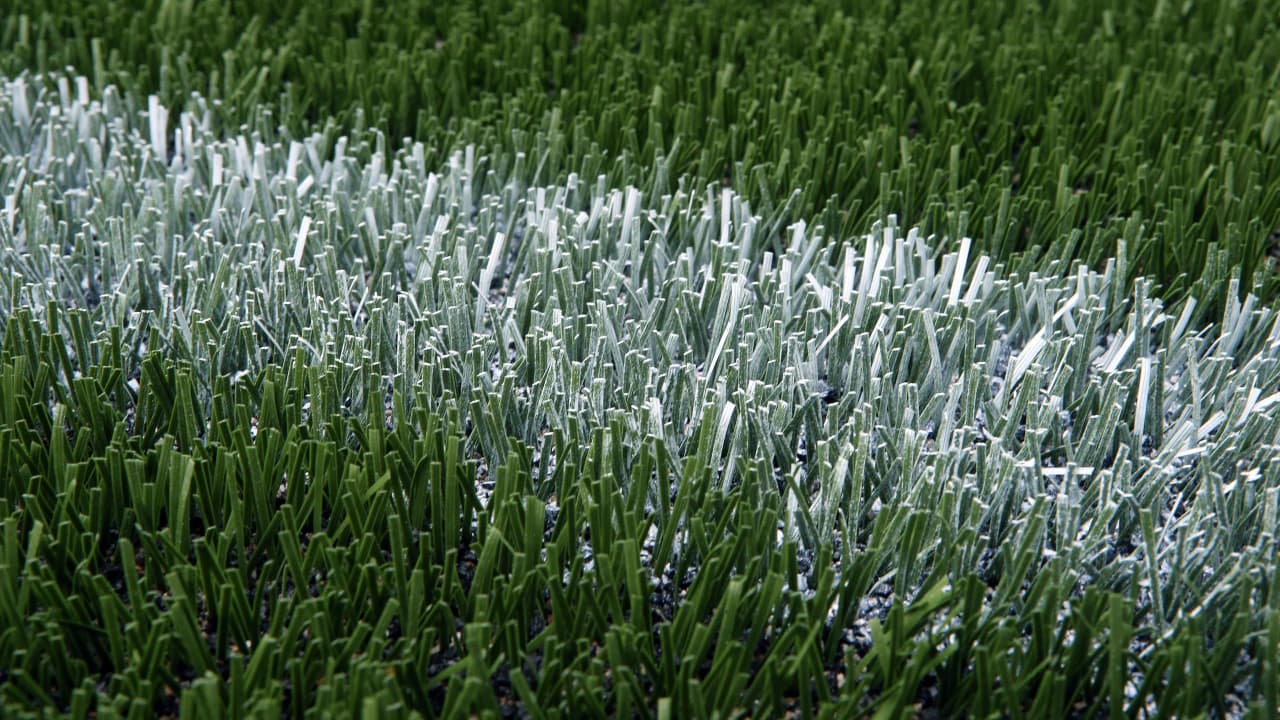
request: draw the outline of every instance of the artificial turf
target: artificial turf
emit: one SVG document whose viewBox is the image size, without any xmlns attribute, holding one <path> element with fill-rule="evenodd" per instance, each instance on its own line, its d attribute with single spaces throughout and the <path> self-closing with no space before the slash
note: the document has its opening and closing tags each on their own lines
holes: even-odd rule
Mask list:
<svg viewBox="0 0 1280 720">
<path fill-rule="evenodd" d="M 1004 260 L 1022 252 L 1063 251 L 1098 267 L 1126 240 L 1130 275 L 1156 278 L 1165 297 L 1181 297 L 1219 252 L 1250 276 L 1280 237 L 1280 15 L 1273 0 L 1174 3 L 1167 0 L 868 2 L 691 2 L 523 0 L 441 3 L 420 0 L 245 2 L 66 0 L 0 2 L 0 72 L 61 72 L 72 66 L 100 87 L 112 83 L 141 97 L 153 93 L 176 112 L 195 90 L 222 107 L 216 116 L 229 133 L 262 111 L 297 134 L 322 126 L 338 132 L 374 127 L 398 147 L 406 136 L 421 142 L 432 166 L 469 143 L 498 155 L 531 150 L 541 184 L 562 183 L 569 172 L 590 165 L 614 187 L 647 184 L 660 166 L 667 182 L 728 183 L 761 210 L 788 205 L 793 220 L 818 218 L 838 237 L 856 236 L 888 215 L 951 239 L 971 234 L 981 250 Z M 1196 288 L 1200 301 L 1222 302 L 1210 286 Z"/>
<path fill-rule="evenodd" d="M 1264 2 L 1224 7 L 1085 3 L 856 6 L 749 5 L 727 21 L 727 5 L 518 4 L 397 8 L 153 3 L 130 15 L 107 3 L 5 8 L 0 125 L 0 716 L 737 717 L 1271 717 L 1280 711 L 1280 590 L 1275 529 L 1280 516 L 1280 323 L 1266 251 L 1277 216 L 1275 21 Z"/>
</svg>

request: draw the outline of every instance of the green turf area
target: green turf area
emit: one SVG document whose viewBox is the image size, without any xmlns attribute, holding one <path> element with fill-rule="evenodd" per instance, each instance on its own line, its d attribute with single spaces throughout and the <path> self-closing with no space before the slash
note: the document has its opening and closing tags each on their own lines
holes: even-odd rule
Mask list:
<svg viewBox="0 0 1280 720">
<path fill-rule="evenodd" d="M 1280 718 L 1280 30 L 1276 1 L 576 2 L 557 0 L 290 2 L 0 0 L 0 718 L 870 717 Z"/>
<path fill-rule="evenodd" d="M 124 90 L 96 93 L 87 78 L 18 76 L 0 94 L 0 576 L 0 714 L 93 716 L 642 717 L 817 716 L 1135 717 L 1270 716 L 1280 705 L 1280 578 L 1275 564 L 1280 494 L 1280 314 L 1230 265 L 1208 267 L 1203 285 L 1226 302 L 1162 301 L 1149 280 L 1131 282 L 1133 250 L 1092 268 L 1073 260 L 1070 246 L 1002 262 L 973 241 L 923 234 L 892 217 L 847 236 L 787 208 L 681 178 L 669 164 L 636 169 L 637 184 L 614 186 L 597 159 L 563 160 L 564 183 L 549 182 L 538 140 L 520 152 L 387 146 L 374 135 L 282 135 L 264 115 L 228 134 L 199 97 L 183 113 Z"/>
<path fill-rule="evenodd" d="M 1276 244 L 1280 210 L 1280 14 L 1274 1 L 1191 2 L 1152 0 L 873 2 L 687 2 L 524 0 L 440 3 L 427 0 L 244 2 L 173 0 L 0 0 L 0 72 L 59 71 L 72 65 L 102 87 L 111 82 L 179 109 L 192 90 L 223 102 L 223 123 L 233 132 L 265 105 L 295 132 L 332 122 L 340 129 L 379 127 L 396 146 L 405 135 L 422 142 L 433 167 L 468 142 L 498 155 L 529 149 L 541 183 L 563 183 L 569 171 L 594 162 L 615 187 L 648 184 L 655 166 L 689 178 L 691 188 L 726 181 L 763 211 L 792 202 L 791 220 L 819 218 L 835 237 L 854 237 L 892 212 L 906 225 L 953 238 L 972 234 L 979 249 L 1003 260 L 1031 248 L 1065 250 L 1096 267 L 1114 255 L 1120 238 L 1128 239 L 1128 273 L 1154 277 L 1164 298 L 1178 300 L 1220 251 L 1248 277 Z M 1214 288 L 1200 287 L 1200 301 L 1221 304 Z"/>
</svg>

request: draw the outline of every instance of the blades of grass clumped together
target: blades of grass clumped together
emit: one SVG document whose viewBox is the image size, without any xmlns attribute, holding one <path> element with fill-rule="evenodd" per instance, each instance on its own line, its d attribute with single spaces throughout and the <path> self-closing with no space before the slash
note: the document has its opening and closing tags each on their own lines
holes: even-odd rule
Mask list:
<svg viewBox="0 0 1280 720">
<path fill-rule="evenodd" d="M 242 3 L 85 0 L 0 1 L 0 73 L 80 71 L 100 90 L 113 82 L 140 98 L 157 93 L 167 107 L 182 108 L 193 90 L 211 99 L 219 125 L 236 134 L 242 124 L 283 122 L 298 134 L 322 127 L 333 136 L 380 126 L 397 147 L 405 136 L 423 143 L 428 165 L 438 167 L 455 148 L 475 143 L 497 158 L 524 150 L 538 184 L 560 184 L 573 171 L 590 180 L 605 172 L 611 187 L 662 185 L 687 174 L 695 187 L 728 181 L 762 213 L 790 205 L 790 220 L 819 217 L 835 238 L 854 236 L 890 213 L 939 236 L 973 235 L 980 251 L 1005 262 L 1023 250 L 1055 254 L 1101 267 L 1125 238 L 1129 273 L 1157 278 L 1161 296 L 1179 300 L 1219 251 L 1250 274 L 1262 265 L 1280 227 L 1280 74 L 1280 16 L 1270 2 L 1193 3 L 1084 1 L 1067 3 L 948 2 L 658 3 L 636 0 L 588 4 L 541 0 L 423 3 L 418 0 Z M 1220 288 L 1197 287 L 1200 302 L 1221 303 Z"/>
<path fill-rule="evenodd" d="M 421 147 L 389 148 L 375 135 L 218 134 L 199 96 L 160 134 L 162 104 L 110 89 L 95 100 L 74 77 L 6 79 L 0 103 L 0 266 L 0 494 L 7 512 L 0 524 L 0 701 L 17 713 L 50 706 L 75 715 L 375 712 L 432 717 L 507 712 L 694 717 L 723 712 L 901 715 L 921 702 L 953 715 L 1071 716 L 1256 712 L 1275 709 L 1277 464 L 1280 316 L 1232 275 L 1208 268 L 1203 286 L 1225 289 L 1221 314 L 1192 298 L 1166 307 L 1146 280 L 1129 282 L 1128 247 L 1097 270 L 1056 256 L 1009 265 L 974 248 L 904 228 L 890 215 L 864 235 L 832 241 L 821 217 L 793 221 L 785 208 L 760 208 L 728 189 L 680 180 L 616 188 L 588 161 L 561 184 L 540 184 L 536 149 L 491 156 L 466 146 L 432 166 Z"/>
</svg>

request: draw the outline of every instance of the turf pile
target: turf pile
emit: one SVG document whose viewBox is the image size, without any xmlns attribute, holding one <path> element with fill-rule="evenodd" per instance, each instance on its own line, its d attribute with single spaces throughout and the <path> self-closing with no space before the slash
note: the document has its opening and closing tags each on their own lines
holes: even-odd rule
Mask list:
<svg viewBox="0 0 1280 720">
<path fill-rule="evenodd" d="M 1032 248 L 1070 254 L 1100 268 L 1124 237 L 1132 254 L 1127 272 L 1157 278 L 1166 297 L 1181 297 L 1221 252 L 1248 277 L 1277 241 L 1280 222 L 1280 18 L 1273 1 L 1194 2 L 1094 0 L 1055 2 L 945 0 L 941 2 L 652 2 L 648 0 L 487 0 L 464 3 L 365 0 L 242 2 L 176 0 L 0 0 L 0 73 L 80 71 L 99 89 L 113 83 L 139 98 L 156 92 L 166 107 L 182 108 L 193 90 L 220 104 L 214 117 L 233 135 L 247 119 L 267 114 L 299 135 L 329 125 L 335 134 L 376 126 L 397 146 L 406 135 L 424 144 L 426 163 L 439 167 L 457 149 L 473 143 L 498 157 L 528 151 L 540 184 L 562 184 L 575 169 L 592 183 L 603 172 L 610 187 L 648 186 L 657 167 L 669 169 L 668 180 L 688 175 L 691 189 L 727 182 L 761 211 L 790 205 L 790 221 L 819 219 L 838 238 L 856 236 L 891 214 L 931 235 L 975 238 L 978 249 L 1002 260 Z M 1201 302 L 1222 303 L 1222 288 L 1202 284 L 1195 291 Z"/>
<path fill-rule="evenodd" d="M 1145 279 L 1130 283 L 1132 247 L 1093 270 L 1063 251 L 1002 262 L 968 240 L 926 236 L 889 218 L 864 236 L 832 238 L 823 221 L 681 178 L 665 160 L 615 188 L 591 157 L 563 167 L 565 182 L 546 184 L 542 145 L 492 154 L 466 146 L 437 162 L 423 145 L 389 146 L 376 134 L 282 136 L 266 116 L 224 135 L 211 103 L 194 96 L 183 111 L 78 77 L 16 77 L 0 92 L 0 502 L 0 705 L 8 715 L 55 709 L 77 717 L 275 715 L 708 717 L 717 712 L 900 716 L 915 711 L 1036 717 L 1266 715 L 1280 704 L 1280 583 L 1274 566 L 1280 495 L 1280 314 L 1242 286 L 1240 271 L 1209 267 L 1202 281 L 1225 298 L 1220 312 L 1193 298 L 1164 303 Z"/>
<path fill-rule="evenodd" d="M 1271 2 L 840 2 L 288 1 L 0 2 L 0 716 L 145 717 L 876 717 L 1274 717 L 1280 714 L 1280 276 L 1269 256 L 1280 254 L 1280 22 Z"/>
</svg>

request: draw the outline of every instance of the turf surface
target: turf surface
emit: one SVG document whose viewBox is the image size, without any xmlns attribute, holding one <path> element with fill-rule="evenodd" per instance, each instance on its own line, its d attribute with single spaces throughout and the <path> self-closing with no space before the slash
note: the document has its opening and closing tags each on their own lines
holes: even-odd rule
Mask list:
<svg viewBox="0 0 1280 720">
<path fill-rule="evenodd" d="M 0 1 L 0 71 L 59 71 L 73 65 L 100 87 L 111 82 L 179 109 L 193 90 L 222 103 L 230 132 L 264 106 L 296 133 L 317 126 L 382 129 L 395 146 L 407 135 L 423 143 L 433 166 L 469 142 L 495 154 L 537 148 L 538 183 L 562 183 L 568 172 L 593 162 L 614 187 L 646 184 L 652 167 L 668 167 L 673 178 L 688 175 L 693 188 L 726 181 L 761 210 L 790 203 L 796 220 L 818 217 L 839 237 L 854 237 L 892 212 L 905 224 L 953 238 L 972 234 L 980 249 L 1002 260 L 1032 248 L 1066 250 L 1095 267 L 1114 254 L 1120 238 L 1128 240 L 1129 272 L 1156 278 L 1165 297 L 1180 297 L 1219 251 L 1248 274 L 1260 266 L 1280 227 L 1280 14 L 1271 0 L 1220 3 L 1126 2 L 735 2 L 677 3 L 537 0 L 436 3 L 421 0 L 240 3 L 152 0 L 123 4 L 109 0 Z M 1200 287 L 1200 301 L 1220 302 L 1211 288 Z"/>
<path fill-rule="evenodd" d="M 1275 23 L 1264 2 L 1216 8 L 1101 4 L 882 6 L 839 15 L 826 6 L 752 5 L 733 17 L 714 6 L 481 4 L 472 11 L 159 3 L 132 14 L 106 3 L 4 8 L 0 136 L 0 715 L 96 717 L 817 716 L 1137 717 L 1274 716 L 1280 709 L 1280 600 L 1275 529 L 1280 518 L 1280 326 L 1266 253 L 1276 219 Z M 29 73 L 72 63 L 87 75 Z"/>
</svg>

